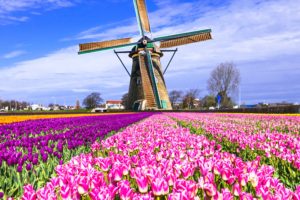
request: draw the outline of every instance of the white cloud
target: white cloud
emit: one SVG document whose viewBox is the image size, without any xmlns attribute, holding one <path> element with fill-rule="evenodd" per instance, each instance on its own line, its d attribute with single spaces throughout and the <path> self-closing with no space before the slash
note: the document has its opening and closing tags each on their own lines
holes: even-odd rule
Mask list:
<svg viewBox="0 0 300 200">
<path fill-rule="evenodd" d="M 300 74 L 299 66 L 295 66 L 300 62 L 298 57 L 300 50 L 300 0 L 281 0 L 259 1 L 236 0 L 218 7 L 212 7 L 205 1 L 199 1 L 195 3 L 188 3 L 166 4 L 160 5 L 158 10 L 150 14 L 150 22 L 154 31 L 153 37 L 208 28 L 212 28 L 213 40 L 179 47 L 178 52 L 166 75 L 166 80 L 169 88 L 198 88 L 205 89 L 206 81 L 212 68 L 222 61 L 233 61 L 240 67 L 242 78 L 242 87 L 251 92 L 243 96 L 254 101 L 255 92 L 263 93 L 263 87 L 259 87 L 252 82 L 262 85 L 272 82 L 272 87 L 284 86 L 286 93 L 293 94 L 291 85 L 300 85 L 299 79 L 294 78 Z M 75 93 L 83 93 L 93 89 L 108 94 L 126 90 L 129 83 L 129 78 L 112 51 L 107 51 L 77 56 L 77 46 L 65 48 L 43 57 L 18 63 L 8 68 L 0 69 L 0 73 L 5 75 L 0 81 L 0 90 L 16 94 L 26 91 L 34 93 L 62 91 L 69 91 Z M 73 38 L 83 40 L 111 39 L 137 35 L 137 21 L 133 18 L 127 21 L 114 24 L 100 27 L 96 26 L 80 33 Z M 124 54 L 125 63 L 129 68 L 131 64 L 130 59 Z M 283 74 L 295 81 L 292 83 L 283 78 L 278 78 Z M 162 61 L 165 67 L 168 55 L 166 54 Z M 280 64 L 279 60 L 285 62 Z"/>
<path fill-rule="evenodd" d="M 49 10 L 54 9 L 73 6 L 78 0 L 0 0 L 0 25 L 4 25 L 8 24 L 12 22 L 22 22 L 26 21 L 30 17 L 24 15 L 23 13 L 19 14 L 18 12 L 31 11 L 30 13 L 34 15 L 39 14 L 41 13 L 35 11 L 38 9 Z"/>
<path fill-rule="evenodd" d="M 76 93 L 81 93 L 92 92 L 92 90 L 91 89 L 81 88 L 75 88 L 71 90 Z"/>
<path fill-rule="evenodd" d="M 0 13 L 7 13 L 22 10 L 30 9 L 34 8 L 38 8 L 45 5 L 50 6 L 48 5 L 55 7 L 67 7 L 72 6 L 74 1 L 70 0 L 1 0 L 0 3 Z"/>
<path fill-rule="evenodd" d="M 20 50 L 15 50 L 17 51 L 13 51 L 8 53 L 2 56 L 4 57 L 2 58 L 9 59 L 13 58 L 26 54 L 26 51 Z"/>
<path fill-rule="evenodd" d="M 122 70 L 120 65 L 113 54 L 110 52 L 102 52 L 101 57 L 107 59 L 94 59 L 97 54 L 77 55 L 77 46 L 66 48 L 40 58 L 32 60 L 21 62 L 12 67 L 3 69 L 0 70 L 3 76 L 0 81 L 0 89 L 6 91 L 18 93 L 24 91 L 29 92 L 56 91 L 64 90 L 76 92 L 82 92 L 87 88 L 99 87 L 104 88 L 119 87 L 127 84 L 126 77 L 123 72 L 120 77 L 118 73 L 121 69 Z"/>
</svg>

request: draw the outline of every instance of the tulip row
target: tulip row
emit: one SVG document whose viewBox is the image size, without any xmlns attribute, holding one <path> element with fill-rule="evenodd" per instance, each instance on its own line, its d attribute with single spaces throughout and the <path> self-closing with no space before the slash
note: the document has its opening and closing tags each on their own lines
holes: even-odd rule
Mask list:
<svg viewBox="0 0 300 200">
<path fill-rule="evenodd" d="M 24 121 L 31 120 L 44 119 L 61 118 L 78 117 L 91 116 L 108 115 L 114 115 L 111 113 L 102 113 L 100 114 L 56 114 L 38 115 L 22 115 L 14 116 L 16 115 L 8 116 L 0 116 L 0 125 L 7 124 Z M 123 114 L 127 114 L 129 113 L 125 113 Z M 120 114 L 119 112 L 118 116 Z"/>
<path fill-rule="evenodd" d="M 69 161 L 72 157 L 81 153 L 86 153 L 90 151 L 90 146 L 94 141 L 103 139 L 105 135 L 111 132 L 120 130 L 120 129 L 151 115 L 151 113 L 140 113 L 138 114 L 128 114 L 82 117 L 49 119 L 33 120 L 9 124 L 0 126 L 0 192 L 4 191 L 5 195 L 12 196 L 20 196 L 22 193 L 22 186 L 27 183 L 32 183 L 35 189 L 41 187 L 55 174 L 54 169 L 57 165 Z"/>
<path fill-rule="evenodd" d="M 53 178 L 42 188 L 35 191 L 31 185 L 24 186 L 23 200 L 32 199 L 78 199 L 109 200 L 113 199 L 130 200 L 165 199 L 172 200 L 211 199 L 255 199 L 259 198 L 268 199 L 300 199 L 300 186 L 294 192 L 284 186 L 278 179 L 273 177 L 274 170 L 271 166 L 261 165 L 259 157 L 252 161 L 245 161 L 233 154 L 223 152 L 221 146 L 202 135 L 191 134 L 189 129 L 177 126 L 177 122 L 162 114 L 152 115 L 152 116 L 137 124 L 129 126 L 119 133 L 99 142 L 95 142 L 92 146 L 92 153 L 79 155 L 73 158 L 67 163 L 56 167 L 57 176 Z"/>
<path fill-rule="evenodd" d="M 278 116 L 230 114 L 206 114 L 184 113 L 173 113 L 168 115 L 173 117 L 180 121 L 181 125 L 190 128 L 192 132 L 204 135 L 222 145 L 224 150 L 237 155 L 245 160 L 251 160 L 255 159 L 257 155 L 261 156 L 262 163 L 273 166 L 282 182 L 289 187 L 295 189 L 296 186 L 300 184 L 300 136 L 299 134 L 300 128 L 299 124 L 300 118 L 296 117 Z"/>
</svg>

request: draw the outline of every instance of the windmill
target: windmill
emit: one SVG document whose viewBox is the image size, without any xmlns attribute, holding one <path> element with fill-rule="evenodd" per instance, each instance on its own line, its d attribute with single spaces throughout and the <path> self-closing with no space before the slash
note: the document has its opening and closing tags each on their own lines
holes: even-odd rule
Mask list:
<svg viewBox="0 0 300 200">
<path fill-rule="evenodd" d="M 130 83 L 128 95 L 128 107 L 129 107 L 135 110 L 154 109 L 172 109 L 165 83 L 164 76 L 163 76 L 167 69 L 177 50 L 161 50 L 161 48 L 169 48 L 192 43 L 203 41 L 211 39 L 211 29 L 202 30 L 166 36 L 154 38 L 147 37 L 151 32 L 151 31 L 145 0 L 133 0 L 139 28 L 141 39 L 136 42 L 134 42 L 132 38 L 126 38 L 107 41 L 87 43 L 79 45 L 80 49 L 78 53 L 81 54 L 119 48 L 133 46 L 132 50 L 120 52 L 114 51 L 123 65 L 130 77 Z M 118 55 L 118 53 L 129 53 L 129 57 L 133 59 L 131 74 L 127 69 Z M 173 51 L 173 55 L 163 73 L 159 58 L 163 56 L 163 52 L 168 52 Z"/>
</svg>

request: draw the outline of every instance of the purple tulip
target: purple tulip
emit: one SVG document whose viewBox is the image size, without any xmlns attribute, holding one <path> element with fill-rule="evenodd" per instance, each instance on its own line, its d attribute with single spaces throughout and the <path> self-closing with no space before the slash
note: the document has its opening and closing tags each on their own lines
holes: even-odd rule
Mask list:
<svg viewBox="0 0 300 200">
<path fill-rule="evenodd" d="M 32 166 L 29 162 L 26 166 L 27 171 L 30 171 L 32 168 Z"/>
<path fill-rule="evenodd" d="M 17 172 L 21 173 L 22 171 L 22 165 L 18 165 L 17 168 Z"/>
<path fill-rule="evenodd" d="M 32 164 L 35 165 L 39 164 L 38 163 L 38 158 L 34 157 L 36 158 L 33 158 Z"/>
</svg>

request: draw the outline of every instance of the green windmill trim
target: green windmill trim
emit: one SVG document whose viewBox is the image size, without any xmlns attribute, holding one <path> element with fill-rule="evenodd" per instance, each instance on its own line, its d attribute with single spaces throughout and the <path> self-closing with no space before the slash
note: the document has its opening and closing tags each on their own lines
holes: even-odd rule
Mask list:
<svg viewBox="0 0 300 200">
<path fill-rule="evenodd" d="M 149 44 L 148 42 L 146 47 L 148 48 L 154 48 L 155 47 L 153 43 L 149 42 Z M 136 49 L 145 48 L 145 46 L 144 46 L 141 44 L 137 44 L 135 47 Z"/>
<path fill-rule="evenodd" d="M 150 75 L 151 79 L 150 77 L 152 83 L 154 95 L 155 97 L 156 103 L 159 109 L 162 108 L 161 103 L 160 97 L 158 91 L 157 84 L 154 72 L 152 59 L 149 51 L 147 50 L 146 49 L 147 53 L 146 51 L 147 59 L 148 67 Z"/>
<path fill-rule="evenodd" d="M 204 29 L 206 30 L 202 30 L 190 32 L 178 34 L 171 35 L 165 36 L 154 38 L 154 41 L 162 41 L 176 39 L 183 37 L 191 36 L 203 33 L 210 33 L 211 31 L 211 29 Z"/>
</svg>

